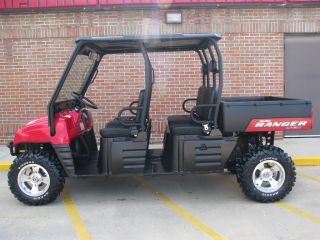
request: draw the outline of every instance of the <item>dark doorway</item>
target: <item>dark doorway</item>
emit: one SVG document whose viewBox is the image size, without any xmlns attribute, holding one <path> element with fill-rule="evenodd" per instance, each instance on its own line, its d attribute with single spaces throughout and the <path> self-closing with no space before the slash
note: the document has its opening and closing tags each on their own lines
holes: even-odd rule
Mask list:
<svg viewBox="0 0 320 240">
<path fill-rule="evenodd" d="M 299 131 L 285 132 L 285 137 L 300 136 L 320 136 L 320 59 L 320 34 L 304 34 L 302 35 L 285 35 L 285 54 L 284 58 L 285 84 L 285 96 L 289 98 L 300 98 L 310 100 L 312 101 L 313 105 L 314 118 L 313 129 L 309 131 Z"/>
</svg>

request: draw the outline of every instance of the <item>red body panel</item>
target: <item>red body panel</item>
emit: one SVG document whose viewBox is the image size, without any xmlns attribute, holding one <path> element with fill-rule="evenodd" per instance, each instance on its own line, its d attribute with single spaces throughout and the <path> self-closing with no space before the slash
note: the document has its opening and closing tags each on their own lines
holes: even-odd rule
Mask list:
<svg viewBox="0 0 320 240">
<path fill-rule="evenodd" d="M 85 110 L 78 112 L 74 110 L 70 111 L 66 111 L 62 112 L 56 114 L 54 120 L 54 124 L 56 131 L 56 136 L 50 136 L 50 129 L 48 125 L 48 119 L 47 115 L 41 116 L 34 120 L 28 123 L 17 131 L 13 142 L 13 146 L 21 142 L 49 142 L 53 144 L 69 144 L 71 140 L 87 131 L 91 130 L 93 123 L 91 115 L 87 110 Z M 85 112 L 89 117 L 89 121 L 84 118 L 82 113 Z"/>
<path fill-rule="evenodd" d="M 252 119 L 246 129 L 245 132 L 255 132 L 274 131 L 278 131 L 299 130 L 308 130 L 312 129 L 312 124 L 313 120 L 311 116 L 310 118 L 281 118 L 259 119 Z"/>
</svg>

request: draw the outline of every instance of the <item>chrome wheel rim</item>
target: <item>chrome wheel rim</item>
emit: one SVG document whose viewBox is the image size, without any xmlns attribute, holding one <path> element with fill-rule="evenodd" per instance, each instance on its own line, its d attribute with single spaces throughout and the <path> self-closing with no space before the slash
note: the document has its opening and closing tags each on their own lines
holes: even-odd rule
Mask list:
<svg viewBox="0 0 320 240">
<path fill-rule="evenodd" d="M 46 169 L 43 167 L 37 164 L 28 164 L 21 169 L 18 175 L 18 183 L 19 187 L 23 193 L 29 196 L 34 197 L 38 197 L 46 193 L 49 188 L 50 184 L 50 177 Z"/>
<path fill-rule="evenodd" d="M 285 173 L 284 169 L 280 163 L 276 161 L 272 160 L 265 160 L 261 162 L 255 167 L 255 168 L 252 175 L 252 180 L 256 188 L 260 191 L 264 193 L 270 193 L 278 191 L 283 185 L 285 180 Z"/>
</svg>

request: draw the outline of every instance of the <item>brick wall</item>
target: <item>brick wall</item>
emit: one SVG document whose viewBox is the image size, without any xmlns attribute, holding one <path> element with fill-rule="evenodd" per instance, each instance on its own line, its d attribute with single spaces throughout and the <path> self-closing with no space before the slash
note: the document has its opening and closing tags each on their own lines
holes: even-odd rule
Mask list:
<svg viewBox="0 0 320 240">
<path fill-rule="evenodd" d="M 90 35 L 153 34 L 221 32 L 223 38 L 220 43 L 224 59 L 225 82 L 224 95 L 271 95 L 282 96 L 284 84 L 283 58 L 284 52 L 284 33 L 301 33 L 320 32 L 320 8 L 269 8 L 264 9 L 183 9 L 183 25 L 165 25 L 164 20 L 164 10 L 133 10 L 86 12 L 41 13 L 31 14 L 0 15 L 0 144 L 11 138 L 17 128 L 37 115 L 46 114 L 46 107 L 55 86 L 74 47 L 74 39 L 79 36 Z M 161 133 L 164 129 L 167 115 L 181 113 L 181 103 L 186 97 L 194 96 L 201 81 L 199 61 L 197 55 L 190 53 L 151 53 L 150 57 L 155 69 L 156 79 L 151 106 L 151 116 L 153 120 L 153 142 L 161 142 Z M 120 108 L 126 106 L 137 97 L 139 90 L 143 88 L 143 58 L 138 54 L 105 56 L 101 65 L 97 79 L 88 92 L 88 96 L 98 104 L 99 109 L 93 111 L 97 129 L 102 127 L 107 121 L 113 118 Z"/>
</svg>

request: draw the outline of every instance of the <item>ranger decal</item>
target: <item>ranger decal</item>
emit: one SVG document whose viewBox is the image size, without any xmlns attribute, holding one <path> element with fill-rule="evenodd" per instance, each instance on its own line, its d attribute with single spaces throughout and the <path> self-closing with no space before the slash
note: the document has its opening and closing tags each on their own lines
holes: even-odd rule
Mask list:
<svg viewBox="0 0 320 240">
<path fill-rule="evenodd" d="M 253 132 L 268 131 L 272 131 L 303 130 L 308 130 L 312 128 L 312 119 L 311 117 L 309 118 L 282 118 L 260 119 L 252 119 L 246 129 L 246 132 Z"/>
</svg>

